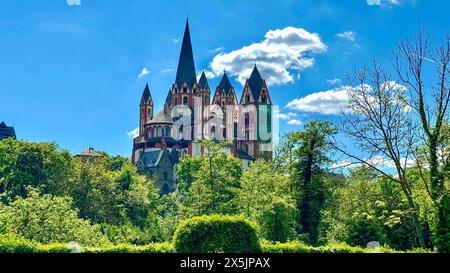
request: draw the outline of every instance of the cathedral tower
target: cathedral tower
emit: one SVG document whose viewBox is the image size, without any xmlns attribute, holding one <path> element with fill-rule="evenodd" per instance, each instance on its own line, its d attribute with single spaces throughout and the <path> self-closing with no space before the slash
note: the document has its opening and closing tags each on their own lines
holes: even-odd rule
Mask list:
<svg viewBox="0 0 450 273">
<path fill-rule="evenodd" d="M 254 158 L 256 159 L 263 158 L 271 159 L 272 155 L 271 132 L 271 107 L 272 103 L 270 97 L 268 88 L 265 80 L 262 77 L 255 63 L 255 65 L 252 72 L 250 78 L 246 80 L 243 92 L 239 103 L 244 107 L 243 117 L 244 123 L 243 133 L 244 139 L 238 142 L 238 147 L 242 149 Z"/>
<path fill-rule="evenodd" d="M 139 132 L 139 136 L 144 136 L 145 132 L 144 125 L 148 123 L 153 117 L 153 106 L 154 108 L 153 102 L 150 91 L 147 83 L 146 85 L 143 92 L 140 103 L 140 111 Z"/>
</svg>

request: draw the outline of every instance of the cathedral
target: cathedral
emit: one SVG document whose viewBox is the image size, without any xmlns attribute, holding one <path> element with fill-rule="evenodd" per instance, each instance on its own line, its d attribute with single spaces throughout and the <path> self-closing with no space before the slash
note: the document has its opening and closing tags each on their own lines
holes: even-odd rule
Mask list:
<svg viewBox="0 0 450 273">
<path fill-rule="evenodd" d="M 272 155 L 271 108 L 272 103 L 266 82 L 262 77 L 255 63 L 250 77 L 246 81 L 239 99 L 235 89 L 231 83 L 225 71 L 212 97 L 210 87 L 204 71 L 197 80 L 188 19 L 184 32 L 175 81 L 169 90 L 162 109 L 154 115 L 154 103 L 149 86 L 146 83 L 139 105 L 139 135 L 133 140 L 132 161 L 137 167 L 139 172 L 155 179 L 157 185 L 162 195 L 176 189 L 178 181 L 175 172 L 175 166 L 183 156 L 201 156 L 204 148 L 200 145 L 201 140 L 227 141 L 227 151 L 243 161 L 244 168 L 248 168 L 250 162 L 263 158 L 270 159 Z"/>
</svg>

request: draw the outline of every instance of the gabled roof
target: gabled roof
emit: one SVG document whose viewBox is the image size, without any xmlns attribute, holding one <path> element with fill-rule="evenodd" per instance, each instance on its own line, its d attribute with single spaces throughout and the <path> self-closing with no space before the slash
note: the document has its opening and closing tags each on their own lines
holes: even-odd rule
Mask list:
<svg viewBox="0 0 450 273">
<path fill-rule="evenodd" d="M 222 93 L 220 92 L 225 92 L 225 93 L 227 96 L 232 88 L 233 88 L 228 77 L 226 72 L 224 72 L 223 76 L 219 84 L 216 89 L 216 92 Z"/>
<path fill-rule="evenodd" d="M 174 164 L 178 163 L 179 159 L 178 151 L 175 150 L 177 149 L 169 149 L 165 150 L 157 149 L 158 150 L 153 150 L 142 152 L 138 161 L 138 165 L 149 167 L 157 167 L 161 161 L 161 160 L 166 153 L 169 158 L 173 165 Z"/>
<path fill-rule="evenodd" d="M 237 149 L 237 156 L 240 160 L 241 159 L 247 160 L 254 161 L 255 159 L 243 150 L 241 149 Z"/>
<path fill-rule="evenodd" d="M 160 160 L 162 156 L 164 151 L 162 150 L 155 150 L 151 151 L 142 152 L 138 161 L 138 164 L 141 164 L 148 167 L 153 167 L 158 166 Z"/>
<path fill-rule="evenodd" d="M 199 81 L 199 85 L 201 89 L 205 89 L 205 88 L 209 87 L 206 76 L 204 71 L 203 71 L 200 77 Z"/>
<path fill-rule="evenodd" d="M 0 125 L 0 140 L 8 137 L 12 137 L 14 138 L 16 137 L 14 128 L 6 125 L 4 122 L 1 122 Z"/>
<path fill-rule="evenodd" d="M 257 100 L 259 98 L 261 91 L 264 82 L 256 66 L 257 65 L 255 65 L 249 79 L 249 85 L 254 99 Z"/>
<path fill-rule="evenodd" d="M 92 147 L 88 147 L 77 155 L 75 156 L 80 157 L 104 157 L 103 155 L 95 151 Z"/>
<path fill-rule="evenodd" d="M 140 104 L 142 105 L 147 103 L 152 104 L 153 104 L 153 102 L 150 91 L 148 86 L 148 82 L 145 87 L 142 95 Z"/>
<path fill-rule="evenodd" d="M 162 110 L 157 113 L 148 123 L 148 124 L 167 123 L 172 124 L 173 122 L 173 120 L 170 113 L 170 110 L 166 105 Z"/>
<path fill-rule="evenodd" d="M 178 65 L 175 83 L 176 83 L 179 88 L 186 82 L 191 89 L 196 82 L 196 74 L 193 53 L 192 47 L 188 20 L 186 20 L 186 23 L 182 45 Z"/>
</svg>

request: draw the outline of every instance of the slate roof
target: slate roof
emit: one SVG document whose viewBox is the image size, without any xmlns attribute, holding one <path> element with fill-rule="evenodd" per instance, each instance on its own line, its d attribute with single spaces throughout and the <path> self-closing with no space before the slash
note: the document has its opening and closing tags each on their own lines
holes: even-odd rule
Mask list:
<svg viewBox="0 0 450 273">
<path fill-rule="evenodd" d="M 140 103 L 141 105 L 146 103 L 149 102 L 151 103 L 149 104 L 153 104 L 153 102 L 150 91 L 148 85 L 148 83 L 147 83 L 144 89 L 141 99 L 141 103 Z"/>
<path fill-rule="evenodd" d="M 253 96 L 256 101 L 259 98 L 263 84 L 263 80 L 256 66 L 257 65 L 255 65 L 253 70 L 249 79 L 249 85 Z"/>
<path fill-rule="evenodd" d="M 77 155 L 75 156 L 80 157 L 103 157 L 103 155 L 95 151 L 92 147 L 88 147 Z"/>
<path fill-rule="evenodd" d="M 144 165 L 148 167 L 154 167 L 158 165 L 161 158 L 163 154 L 163 150 L 155 150 L 151 151 L 148 151 L 141 153 L 139 161 L 139 163 Z"/>
<path fill-rule="evenodd" d="M 180 54 L 175 82 L 179 88 L 186 82 L 191 89 L 196 82 L 196 74 L 193 53 L 192 47 L 188 20 L 186 20 L 185 30 Z"/>
<path fill-rule="evenodd" d="M 243 150 L 242 149 L 238 149 L 237 152 L 237 156 L 238 158 L 247 160 L 254 161 L 255 159 Z"/>
<path fill-rule="evenodd" d="M 173 122 L 172 117 L 171 117 L 169 108 L 166 105 L 162 110 L 157 113 L 148 123 L 149 124 L 167 123 L 172 124 Z"/>
<path fill-rule="evenodd" d="M 9 137 L 16 138 L 15 131 L 15 130 L 12 126 L 8 126 L 3 122 L 1 122 L 0 125 L 0 140 Z"/>
<path fill-rule="evenodd" d="M 173 164 L 178 163 L 179 160 L 178 153 L 175 148 L 170 150 L 154 150 L 148 151 L 141 153 L 138 163 L 147 167 L 154 167 L 158 166 L 160 162 L 162 157 L 164 156 L 164 152 L 168 151 L 168 155 Z"/>
<path fill-rule="evenodd" d="M 208 87 L 209 86 L 207 80 L 206 76 L 204 72 L 205 71 L 203 71 L 200 77 L 199 81 L 199 85 L 201 89 L 204 89 Z"/>
<path fill-rule="evenodd" d="M 226 72 L 224 72 L 223 76 L 218 86 L 217 85 L 217 89 L 219 93 L 224 92 L 227 96 L 232 88 L 232 86 Z"/>
</svg>

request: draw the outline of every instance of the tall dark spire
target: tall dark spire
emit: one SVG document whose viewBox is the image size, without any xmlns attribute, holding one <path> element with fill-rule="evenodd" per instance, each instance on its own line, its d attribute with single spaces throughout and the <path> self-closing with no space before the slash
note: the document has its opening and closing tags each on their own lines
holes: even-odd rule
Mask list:
<svg viewBox="0 0 450 273">
<path fill-rule="evenodd" d="M 191 89 L 196 82 L 196 74 L 194 60 L 192 47 L 188 20 L 187 18 L 182 45 L 179 60 L 176 77 L 175 83 L 180 87 L 186 82 Z"/>
<path fill-rule="evenodd" d="M 150 91 L 148 85 L 148 83 L 147 83 L 144 89 L 141 99 L 141 105 L 148 103 L 153 104 L 153 103 Z"/>
<path fill-rule="evenodd" d="M 249 83 L 253 96 L 255 99 L 259 98 L 259 95 L 261 91 L 263 84 L 263 80 L 257 68 L 256 63 L 249 79 Z"/>
<path fill-rule="evenodd" d="M 204 70 L 201 75 L 198 83 L 199 83 L 201 89 L 205 89 L 208 85 L 207 79 Z"/>
<path fill-rule="evenodd" d="M 227 95 L 232 88 L 232 86 L 226 72 L 224 72 L 223 76 L 217 88 L 219 89 L 219 92 L 225 92 Z"/>
</svg>

